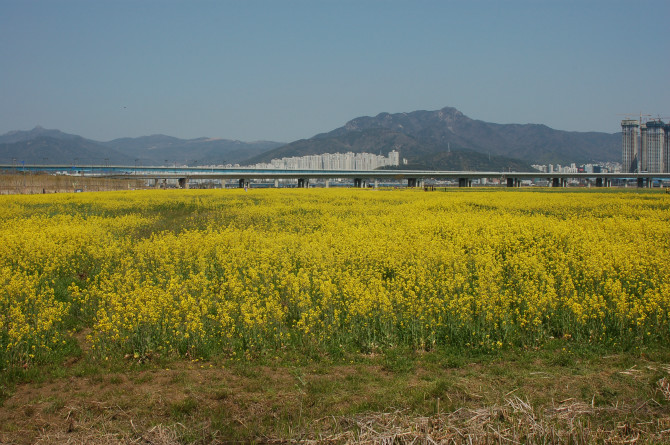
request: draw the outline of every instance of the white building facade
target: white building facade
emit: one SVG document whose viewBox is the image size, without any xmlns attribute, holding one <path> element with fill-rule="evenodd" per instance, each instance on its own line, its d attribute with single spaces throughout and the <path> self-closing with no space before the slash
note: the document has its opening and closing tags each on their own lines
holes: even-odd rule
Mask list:
<svg viewBox="0 0 670 445">
<path fill-rule="evenodd" d="M 291 157 L 271 160 L 270 163 L 261 163 L 250 167 L 255 168 L 265 168 L 295 170 L 374 170 L 382 167 L 393 166 L 399 166 L 400 158 L 398 151 L 392 150 L 386 157 L 369 153 L 327 153 L 319 155 L 311 155 L 299 157 Z"/>
</svg>

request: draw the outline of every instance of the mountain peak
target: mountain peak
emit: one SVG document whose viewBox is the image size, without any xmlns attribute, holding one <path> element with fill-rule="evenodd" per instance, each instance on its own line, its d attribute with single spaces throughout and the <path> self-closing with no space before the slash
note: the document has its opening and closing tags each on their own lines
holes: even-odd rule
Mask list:
<svg viewBox="0 0 670 445">
<path fill-rule="evenodd" d="M 464 114 L 455 108 L 451 107 L 444 107 L 437 112 L 438 116 L 440 119 L 444 119 L 446 117 L 464 117 Z"/>
<path fill-rule="evenodd" d="M 61 132 L 60 130 L 54 129 L 46 129 L 40 125 L 36 125 L 33 129 L 25 131 L 23 130 L 11 131 L 1 136 L 0 137 L 0 143 L 12 143 L 25 141 L 44 136 L 62 140 L 72 140 L 80 138 L 80 136 L 73 135 Z"/>
</svg>

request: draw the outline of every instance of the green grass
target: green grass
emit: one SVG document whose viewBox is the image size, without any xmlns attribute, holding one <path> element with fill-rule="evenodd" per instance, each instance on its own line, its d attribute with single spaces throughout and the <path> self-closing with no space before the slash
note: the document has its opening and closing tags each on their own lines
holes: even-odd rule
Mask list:
<svg viewBox="0 0 670 445">
<path fill-rule="evenodd" d="M 169 407 L 169 411 L 171 416 L 176 420 L 183 420 L 187 416 L 194 414 L 198 408 L 199 404 L 198 401 L 191 397 L 186 397 L 185 399 L 175 402 L 171 403 Z"/>
</svg>

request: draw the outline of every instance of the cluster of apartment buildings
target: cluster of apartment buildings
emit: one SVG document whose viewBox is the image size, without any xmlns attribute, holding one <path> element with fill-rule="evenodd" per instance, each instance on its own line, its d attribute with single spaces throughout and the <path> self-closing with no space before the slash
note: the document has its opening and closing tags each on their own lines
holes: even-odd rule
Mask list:
<svg viewBox="0 0 670 445">
<path fill-rule="evenodd" d="M 274 159 L 267 163 L 260 163 L 248 168 L 269 169 L 304 170 L 374 170 L 381 167 L 400 165 L 400 156 L 398 151 L 392 150 L 386 157 L 369 153 L 351 153 L 353 152 L 302 156 L 300 157 L 287 157 L 279 159 Z"/>
<path fill-rule="evenodd" d="M 620 172 L 620 165 L 617 163 L 609 163 L 587 164 L 576 165 L 576 163 L 572 163 L 568 166 L 564 166 L 560 164 L 554 164 L 532 165 L 533 168 L 544 173 L 597 173 Z"/>
<path fill-rule="evenodd" d="M 644 123 L 639 120 L 626 119 L 621 122 L 622 132 L 622 172 L 627 173 L 666 173 L 670 172 L 670 124 L 666 124 L 659 119 L 655 120 L 650 120 Z"/>
</svg>

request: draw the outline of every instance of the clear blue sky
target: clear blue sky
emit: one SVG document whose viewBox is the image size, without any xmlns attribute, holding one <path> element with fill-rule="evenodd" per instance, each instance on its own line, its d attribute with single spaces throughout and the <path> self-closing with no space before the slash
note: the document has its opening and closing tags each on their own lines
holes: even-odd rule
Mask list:
<svg viewBox="0 0 670 445">
<path fill-rule="evenodd" d="M 13 130 L 25 130 L 40 125 L 98 140 L 161 133 L 184 138 L 206 136 L 244 140 L 292 141 L 339 127 L 352 118 L 384 112 L 405 112 L 453 106 L 472 118 L 501 123 L 542 123 L 561 130 L 618 132 L 621 113 L 647 113 L 670 117 L 670 0 L 545 1 L 541 0 L 451 1 L 346 0 L 188 1 L 154 0 L 0 0 L 0 134 Z"/>
</svg>

